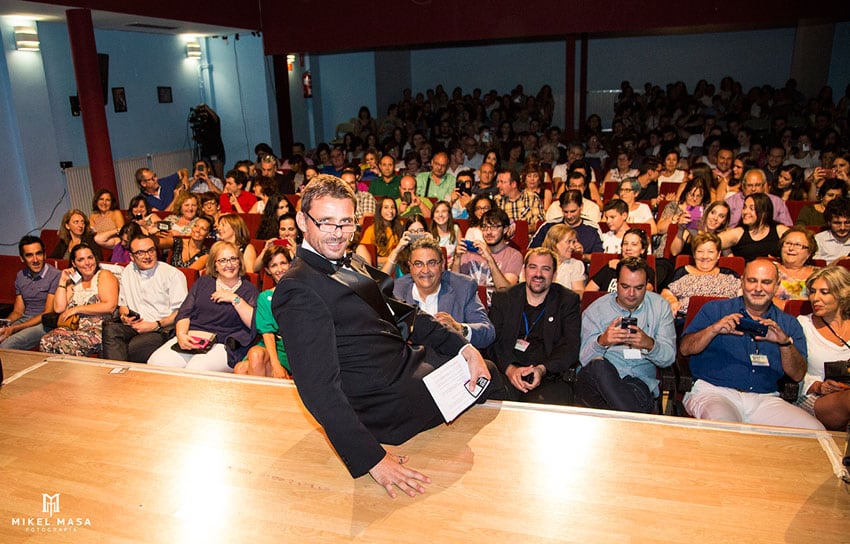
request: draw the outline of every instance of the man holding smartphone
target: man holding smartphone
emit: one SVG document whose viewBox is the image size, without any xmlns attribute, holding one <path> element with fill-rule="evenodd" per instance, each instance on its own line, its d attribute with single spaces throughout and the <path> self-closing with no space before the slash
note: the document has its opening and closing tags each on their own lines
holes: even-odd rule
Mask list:
<svg viewBox="0 0 850 544">
<path fill-rule="evenodd" d="M 796 319 L 778 309 L 772 301 L 779 284 L 779 274 L 776 265 L 767 259 L 760 258 L 748 263 L 742 277 L 742 297 L 705 303 L 685 331 L 680 347 L 681 355 L 690 356 L 690 369 L 696 381 L 684 398 L 685 409 L 694 417 L 702 419 L 816 429 L 824 428 L 814 416 L 782 399 L 777 391 L 777 383 L 784 374 L 797 381 L 802 380 L 807 368 L 807 346 L 802 327 Z"/>
<path fill-rule="evenodd" d="M 130 240 L 129 246 L 132 262 L 125 268 L 120 277 L 119 304 L 119 319 L 104 321 L 102 335 L 102 355 L 107 359 L 146 363 L 151 354 L 167 340 L 173 330 L 177 311 L 188 293 L 186 278 L 178 269 L 157 260 L 157 249 L 153 238 L 148 235 L 139 235 Z"/>
<path fill-rule="evenodd" d="M 617 291 L 601 297 L 588 307 L 582 316 L 582 326 L 580 360 L 582 365 L 577 378 L 576 397 L 586 407 L 648 413 L 653 412 L 659 393 L 659 383 L 656 377 L 657 368 L 670 367 L 676 360 L 676 336 L 672 312 L 666 300 L 657 293 L 647 291 L 648 265 L 644 259 L 637 257 L 626 257 L 617 264 Z"/>
<path fill-rule="evenodd" d="M 396 204 L 398 208 L 400 217 L 407 217 L 415 215 L 421 215 L 427 219 L 431 218 L 431 210 L 433 205 L 430 199 L 424 197 L 420 198 L 416 193 L 416 179 L 412 176 L 406 175 L 401 178 L 399 186 L 399 198 L 396 198 Z"/>
</svg>

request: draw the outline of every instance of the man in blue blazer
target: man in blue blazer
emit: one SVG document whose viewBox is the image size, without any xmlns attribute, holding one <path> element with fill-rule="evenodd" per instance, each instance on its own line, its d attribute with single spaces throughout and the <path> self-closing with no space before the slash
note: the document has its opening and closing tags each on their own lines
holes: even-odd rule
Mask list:
<svg viewBox="0 0 850 544">
<path fill-rule="evenodd" d="M 495 338 L 495 329 L 477 293 L 478 287 L 475 281 L 470 277 L 444 270 L 442 252 L 437 241 L 432 238 L 424 238 L 411 243 L 409 262 L 410 273 L 395 281 L 394 292 L 395 297 L 413 305 L 418 305 L 420 309 L 434 316 L 437 321 L 462 335 L 476 348 L 483 349 L 490 345 Z"/>
</svg>

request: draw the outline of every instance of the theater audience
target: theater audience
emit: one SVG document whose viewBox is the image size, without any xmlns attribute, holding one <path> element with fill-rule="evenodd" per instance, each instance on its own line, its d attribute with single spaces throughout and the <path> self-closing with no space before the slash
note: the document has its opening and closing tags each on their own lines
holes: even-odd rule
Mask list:
<svg viewBox="0 0 850 544">
<path fill-rule="evenodd" d="M 648 291 L 649 268 L 645 260 L 639 257 L 626 257 L 618 263 L 616 271 L 616 292 L 605 295 L 590 305 L 582 315 L 581 349 L 580 356 L 581 365 L 576 384 L 576 397 L 583 405 L 593 408 L 649 413 L 654 411 L 659 392 L 659 382 L 656 376 L 657 368 L 666 368 L 674 363 L 676 355 L 676 337 L 672 312 L 668 303 L 659 294 Z"/>
<path fill-rule="evenodd" d="M 638 223 L 649 224 L 653 236 L 657 231 L 657 227 L 650 208 L 646 203 L 636 201 L 637 192 L 641 190 L 641 186 L 636 178 L 628 178 L 620 183 L 615 196 L 627 204 L 628 208 L 627 222 L 631 224 Z"/>
<path fill-rule="evenodd" d="M 482 349 L 490 345 L 495 337 L 495 329 L 477 293 L 477 284 L 469 277 L 443 269 L 443 257 L 439 246 L 434 238 L 422 238 L 411 243 L 408 261 L 409 273 L 397 279 L 394 285 L 394 296 L 404 301 L 435 317 L 440 323 L 464 336 L 473 346 Z"/>
<path fill-rule="evenodd" d="M 561 223 L 553 226 L 548 231 L 541 246 L 552 251 L 557 255 L 558 261 L 555 277 L 555 282 L 573 291 L 581 296 L 585 289 L 586 274 L 584 264 L 580 258 L 573 258 L 574 252 L 582 253 L 582 247 L 578 240 L 575 230 L 566 224 Z M 520 281 L 525 280 L 521 276 Z"/>
<path fill-rule="evenodd" d="M 108 189 L 100 189 L 95 194 L 92 201 L 92 212 L 89 217 L 91 228 L 94 233 L 106 232 L 120 229 L 126 221 L 118 208 L 118 201 Z"/>
<path fill-rule="evenodd" d="M 773 302 L 781 309 L 785 309 L 785 303 L 789 300 L 800 300 L 808 298 L 808 294 L 806 286 L 808 277 L 818 269 L 810 263 L 810 259 L 817 251 L 817 243 L 813 234 L 808 228 L 797 226 L 789 229 L 783 234 L 779 242 L 780 252 L 780 259 L 777 265 L 779 273 L 779 282 Z"/>
<path fill-rule="evenodd" d="M 208 252 L 206 241 L 213 229 L 213 220 L 206 216 L 202 215 L 196 218 L 196 219 L 188 237 L 175 237 L 173 241 L 173 245 L 170 253 L 169 264 L 174 267 L 181 268 L 191 268 L 200 271 L 205 269 Z"/>
<path fill-rule="evenodd" d="M 77 209 L 71 209 L 63 215 L 58 232 L 58 242 L 49 255 L 50 258 L 69 259 L 72 251 L 79 243 L 86 243 L 90 249 L 95 253 L 99 261 L 102 257 L 102 253 L 100 247 L 94 239 L 94 234 L 90 228 L 88 219 L 84 213 Z"/>
<path fill-rule="evenodd" d="M 118 318 L 103 321 L 103 357 L 116 360 L 146 363 L 151 354 L 167 340 L 173 331 L 176 312 L 187 296 L 187 284 L 185 276 L 177 269 L 165 263 L 157 262 L 157 248 L 154 238 L 148 235 L 138 234 L 129 241 L 129 246 L 132 263 L 125 267 L 119 279 Z"/>
<path fill-rule="evenodd" d="M 408 264 L 409 260 L 410 244 L 414 241 L 424 238 L 432 238 L 429 232 L 426 219 L 420 215 L 415 215 L 404 219 L 404 231 L 397 245 L 395 246 L 381 269 L 386 274 L 396 279 L 409 272 Z M 361 255 L 365 260 L 366 256 L 361 250 Z"/>
<path fill-rule="evenodd" d="M 274 286 L 258 295 L 254 320 L 256 332 L 261 338 L 258 343 L 250 348 L 245 359 L 234 366 L 234 373 L 287 379 L 291 378 L 289 364 L 284 345 L 279 332 L 279 327 L 271 312 L 271 301 L 274 291 Z M 273 245 L 266 248 L 261 255 L 261 261 L 266 274 L 271 277 L 275 286 L 288 270 L 292 260 L 289 253 L 290 249 L 283 246 Z"/>
<path fill-rule="evenodd" d="M 404 224 L 398 213 L 395 200 L 389 197 L 385 197 L 380 201 L 378 213 L 376 213 L 374 223 L 366 228 L 359 243 L 375 245 L 377 253 L 377 266 L 382 268 L 393 249 L 398 243 L 400 238 L 404 231 Z M 371 263 L 371 257 L 364 257 L 369 254 L 367 249 L 358 247 L 358 252 Z"/>
<path fill-rule="evenodd" d="M 189 192 L 181 192 L 174 200 L 173 206 L 175 213 L 166 217 L 164 220 L 170 223 L 170 232 L 164 233 L 169 242 L 160 244 L 170 248 L 171 243 L 171 239 L 174 235 L 181 236 L 186 236 L 190 234 L 198 213 L 199 208 L 199 200 L 196 194 Z"/>
<path fill-rule="evenodd" d="M 491 358 L 510 383 L 509 398 L 516 401 L 556 404 L 572 404 L 574 395 L 570 380 L 570 368 L 578 362 L 580 331 L 580 303 L 578 295 L 553 281 L 556 272 L 557 256 L 552 250 L 542 247 L 529 250 L 524 259 L 523 270 L 526 281 L 505 290 L 494 292 L 490 314 L 496 333 L 496 339 L 490 350 Z"/>
<path fill-rule="evenodd" d="M 680 254 L 693 255 L 692 240 L 695 235 L 702 232 L 717 234 L 722 233 L 728 226 L 730 207 L 723 201 L 713 201 L 704 210 L 696 228 L 690 228 L 691 218 L 689 214 L 679 214 L 678 219 L 679 227 L 675 237 L 670 244 L 670 252 L 674 257 Z"/>
<path fill-rule="evenodd" d="M 832 178 L 825 181 L 817 191 L 817 202 L 813 204 L 807 204 L 800 210 L 794 225 L 827 227 L 824 217 L 825 206 L 830 202 L 838 198 L 846 198 L 848 190 L 847 183 L 841 180 Z"/>
<path fill-rule="evenodd" d="M 744 174 L 744 179 L 741 185 L 741 191 L 733 193 L 725 199 L 730 207 L 730 225 L 734 227 L 738 226 L 741 219 L 742 213 L 746 198 L 755 194 L 767 194 L 771 203 L 771 217 L 774 222 L 787 226 L 792 226 L 793 222 L 790 217 L 786 203 L 779 197 L 772 194 L 768 194 L 768 182 L 764 171 L 759 169 L 751 169 Z"/>
<path fill-rule="evenodd" d="M 250 242 L 250 235 L 247 225 L 242 217 L 236 214 L 225 214 L 220 217 L 216 226 L 217 240 L 228 242 L 236 246 L 240 251 L 241 259 L 246 270 L 253 271 L 257 255 L 256 250 Z"/>
<path fill-rule="evenodd" d="M 206 269 L 206 274 L 197 279 L 177 312 L 175 326 L 176 337 L 162 345 L 149 357 L 148 364 L 228 372 L 245 357 L 254 339 L 252 328 L 253 311 L 258 294 L 257 288 L 244 277 L 245 267 L 240 248 L 232 242 L 218 241 L 211 247 Z"/>
<path fill-rule="evenodd" d="M 483 215 L 480 227 L 484 240 L 470 240 L 473 249 L 467 249 L 467 243 L 457 243 L 455 256 L 452 266 L 453 271 L 472 277 L 479 286 L 486 286 L 489 300 L 494 290 L 507 288 L 517 284 L 523 261 L 522 254 L 517 250 L 509 246 L 506 236 L 506 232 L 510 224 L 507 214 L 502 210 L 497 208 L 491 210 Z"/>
<path fill-rule="evenodd" d="M 845 383 L 825 378 L 824 363 L 835 361 L 845 363 L 850 359 L 850 292 L 850 273 L 845 268 L 832 266 L 814 272 L 807 281 L 808 298 L 812 306 L 813 314 L 799 316 L 798 320 L 802 327 L 808 349 L 807 370 L 802 382 L 797 405 L 817 418 L 829 430 L 844 431 L 850 421 L 850 386 Z"/>
<path fill-rule="evenodd" d="M 25 267 L 15 275 L 15 298 L 11 312 L 6 317 L 8 324 L 0 328 L 0 349 L 31 349 L 38 346 L 40 340 L 46 331 L 42 323 L 42 315 L 53 310 L 53 304 L 61 273 L 55 268 L 45 262 L 44 242 L 38 237 L 26 235 L 18 243 L 19 255 Z"/>
<path fill-rule="evenodd" d="M 685 331 L 679 349 L 681 355 L 690 356 L 690 370 L 695 379 L 692 389 L 684 397 L 685 408 L 694 418 L 815 429 L 823 429 L 823 425 L 813 416 L 785 401 L 778 394 L 777 383 L 784 374 L 797 381 L 804 377 L 806 369 L 807 342 L 800 323 L 791 316 L 779 310 L 772 301 L 779 284 L 778 270 L 773 262 L 760 257 L 747 263 L 742 280 L 742 297 L 706 302 Z M 766 331 L 756 330 L 753 324 L 765 327 Z"/>
<path fill-rule="evenodd" d="M 603 219 L 607 224 L 609 230 L 601 235 L 602 246 L 605 253 L 620 253 L 622 241 L 625 234 L 629 229 L 628 221 L 629 205 L 624 201 L 618 198 L 615 198 L 606 203 L 603 208 Z"/>
<path fill-rule="evenodd" d="M 117 307 L 119 286 L 116 278 L 111 272 L 100 267 L 98 254 L 89 243 L 83 241 L 74 246 L 70 253 L 71 267 L 62 271 L 54 298 L 53 311 L 59 314 L 57 321 L 58 326 L 44 335 L 40 340 L 39 349 L 44 352 L 83 356 L 88 356 L 101 351 L 103 321 L 111 316 Z"/>
<path fill-rule="evenodd" d="M 678 325 L 682 325 L 689 306 L 690 298 L 694 296 L 710 296 L 730 298 L 738 295 L 740 291 L 740 279 L 737 273 L 727 268 L 717 266 L 721 255 L 721 240 L 715 233 L 705 232 L 694 235 L 693 242 L 695 247 L 693 253 L 693 264 L 686 265 L 675 270 L 667 287 L 662 290 L 661 294 L 669 303 Z"/>
<path fill-rule="evenodd" d="M 521 220 L 526 220 L 530 228 L 535 228 L 538 221 L 544 217 L 543 201 L 535 194 L 523 191 L 517 170 L 503 168 L 498 171 L 496 178 L 499 193 L 494 200 L 496 206 L 504 210 L 510 220 L 514 221 Z"/>
<path fill-rule="evenodd" d="M 439 201 L 433 207 L 431 223 L 429 230 L 431 234 L 438 242 L 440 247 L 444 248 L 449 259 L 447 266 L 450 267 L 455 251 L 455 247 L 461 238 L 460 227 L 454 222 L 451 205 L 445 201 Z"/>
<path fill-rule="evenodd" d="M 826 204 L 824 212 L 824 220 L 828 229 L 814 235 L 818 245 L 818 249 L 815 254 L 816 258 L 825 260 L 829 264 L 833 264 L 844 257 L 850 255 L 850 198 L 838 198 Z"/>
<path fill-rule="evenodd" d="M 157 214 L 153 213 L 147 200 L 141 195 L 137 195 L 132 198 L 129 205 L 128 214 L 128 221 L 132 221 L 139 225 L 144 233 L 152 235 L 158 233 L 157 224 L 161 219 Z"/>
<path fill-rule="evenodd" d="M 724 231 L 720 233 L 723 250 L 730 249 L 733 255 L 744 257 L 746 261 L 750 261 L 757 257 L 779 256 L 779 238 L 789 229 L 786 225 L 774 223 L 772 202 L 765 193 L 752 193 L 745 198 L 744 208 L 741 212 L 741 225 Z"/>
<path fill-rule="evenodd" d="M 646 259 L 650 245 L 650 240 L 643 228 L 627 228 L 622 240 L 620 254 L 622 258 L 632 257 Z M 617 288 L 617 270 L 620 259 L 611 259 L 587 281 L 586 289 L 590 291 L 601 291 L 615 292 Z M 648 267 L 646 282 L 649 290 L 654 292 L 656 284 L 656 274 L 652 268 Z"/>
</svg>

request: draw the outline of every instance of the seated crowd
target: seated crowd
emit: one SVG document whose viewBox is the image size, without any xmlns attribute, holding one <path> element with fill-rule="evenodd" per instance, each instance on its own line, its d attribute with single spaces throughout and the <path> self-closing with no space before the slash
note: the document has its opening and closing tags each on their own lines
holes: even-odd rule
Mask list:
<svg viewBox="0 0 850 544">
<path fill-rule="evenodd" d="M 257 146 L 257 161 L 240 161 L 220 179 L 205 160 L 162 179 L 145 167 L 135 174 L 140 190 L 124 215 L 107 189 L 96 193 L 90 215 L 73 208 L 63 216 L 54 247 L 34 235 L 21 238 L 18 251 L 25 266 L 15 280 L 16 301 L 0 333 L 0 347 L 109 358 L 150 364 L 288 378 L 290 369 L 280 328 L 270 309 L 274 285 L 285 275 L 302 241 L 298 221 L 320 223 L 300 208 L 299 192 L 321 173 L 341 178 L 356 195 L 356 229 L 348 248 L 395 281 L 393 296 L 416 306 L 487 354 L 506 379 L 509 399 L 648 413 L 659 412 L 663 371 L 689 357 L 694 384 L 682 402 L 693 417 L 796 427 L 842 429 L 850 422 L 850 385 L 826 376 L 823 363 L 850 359 L 850 273 L 840 262 L 850 254 L 850 156 L 847 152 L 846 96 L 837 106 L 821 95 L 813 106 L 795 95 L 793 84 L 742 96 L 739 85 L 725 79 L 718 94 L 702 83 L 691 97 L 678 82 L 663 91 L 649 84 L 640 96 L 625 82 L 610 134 L 591 115 L 578 141 L 563 142 L 560 130 L 550 125 L 554 103 L 549 89 L 527 97 L 519 86 L 509 95 L 434 91 L 414 97 L 408 93 L 378 122 L 362 107 L 351 134 L 332 147 L 322 143 L 309 154 L 299 143 L 282 163 L 265 143 Z M 782 379 L 801 383 L 794 405 L 779 397 Z M 809 301 L 812 313 L 797 317 L 782 311 L 801 307 L 792 301 Z M 772 109 L 765 108 L 764 93 L 771 93 Z"/>
</svg>

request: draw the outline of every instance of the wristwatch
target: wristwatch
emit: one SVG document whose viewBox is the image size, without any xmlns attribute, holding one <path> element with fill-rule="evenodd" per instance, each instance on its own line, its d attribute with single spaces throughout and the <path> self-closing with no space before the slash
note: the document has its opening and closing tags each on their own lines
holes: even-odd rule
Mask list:
<svg viewBox="0 0 850 544">
<path fill-rule="evenodd" d="M 465 324 L 461 324 L 461 333 L 465 338 L 469 337 L 470 333 L 470 328 L 469 326 Z"/>
<path fill-rule="evenodd" d="M 779 347 L 787 347 L 793 345 L 793 337 L 788 336 L 788 341 L 787 341 L 784 343 L 777 343 L 775 344 Z"/>
<path fill-rule="evenodd" d="M 235 296 L 232 302 L 232 303 L 234 306 L 239 304 L 241 302 L 241 298 L 239 296 Z"/>
</svg>

